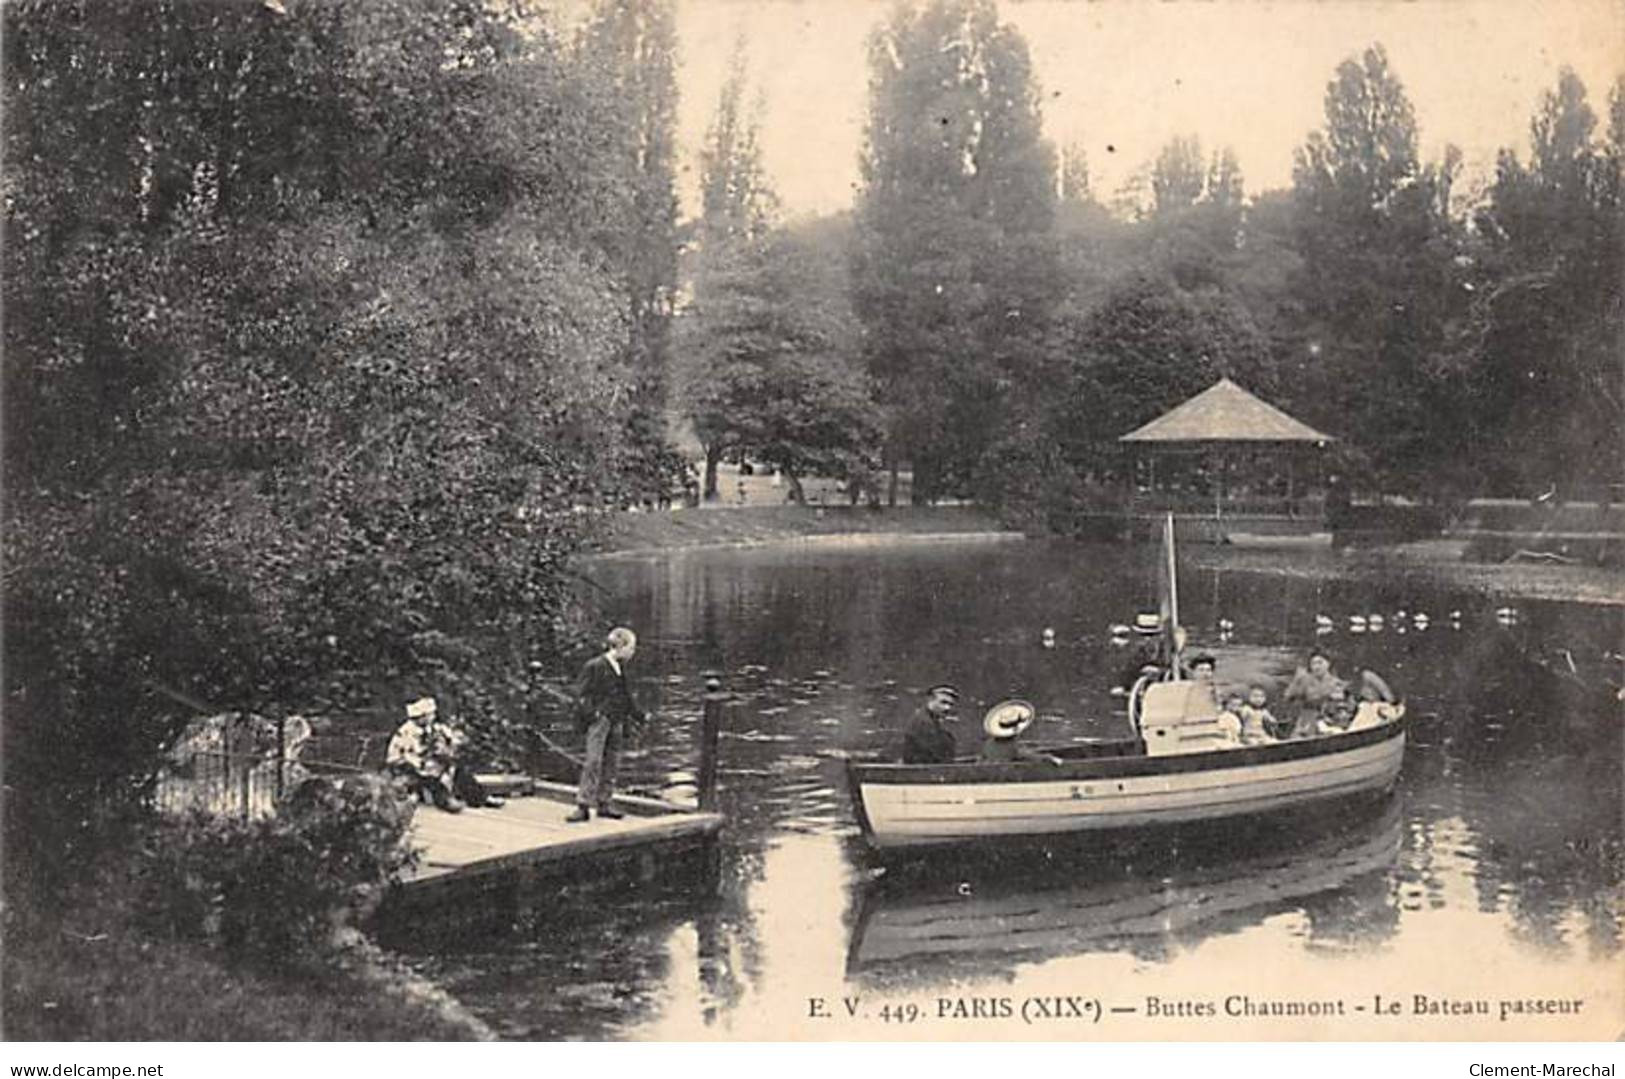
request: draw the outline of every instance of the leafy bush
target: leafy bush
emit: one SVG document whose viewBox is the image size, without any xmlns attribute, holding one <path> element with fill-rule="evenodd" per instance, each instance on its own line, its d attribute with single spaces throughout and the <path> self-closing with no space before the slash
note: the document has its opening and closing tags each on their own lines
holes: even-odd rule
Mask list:
<svg viewBox="0 0 1625 1079">
<path fill-rule="evenodd" d="M 337 781 L 319 777 L 306 781 L 291 794 L 276 817 L 250 821 L 200 816 L 154 828 L 141 854 L 140 889 L 151 928 L 179 937 L 208 940 L 237 955 L 284 963 L 321 952 L 342 932 L 367 916 L 385 888 L 415 857 L 406 840 L 412 812 L 410 801 L 388 780 L 374 776 L 356 776 Z"/>
</svg>

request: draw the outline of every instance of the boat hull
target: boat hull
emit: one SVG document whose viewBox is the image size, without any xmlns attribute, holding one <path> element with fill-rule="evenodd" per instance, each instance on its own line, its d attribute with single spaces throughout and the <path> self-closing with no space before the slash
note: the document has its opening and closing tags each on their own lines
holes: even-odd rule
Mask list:
<svg viewBox="0 0 1625 1079">
<path fill-rule="evenodd" d="M 1402 720 L 1359 732 L 1261 746 L 1162 756 L 1121 756 L 1008 764 L 883 765 L 849 762 L 848 772 L 859 822 L 868 841 L 879 849 L 1153 827 L 1243 817 L 1389 788 L 1396 781 L 1403 759 L 1407 723 Z"/>
</svg>

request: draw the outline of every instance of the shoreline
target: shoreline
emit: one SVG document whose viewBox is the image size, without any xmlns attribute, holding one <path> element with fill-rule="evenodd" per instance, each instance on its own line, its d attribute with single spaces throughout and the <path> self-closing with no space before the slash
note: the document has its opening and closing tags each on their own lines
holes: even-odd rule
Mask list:
<svg viewBox="0 0 1625 1079">
<path fill-rule="evenodd" d="M 832 533 L 685 544 L 677 546 L 650 546 L 595 552 L 581 556 L 596 561 L 644 558 L 654 555 L 676 553 L 763 549 L 777 547 L 806 547 L 822 549 L 864 549 L 898 545 L 966 544 L 1023 541 L 1029 539 L 1023 532 L 1002 530 L 981 532 L 949 532 L 929 533 L 909 531 Z"/>
<path fill-rule="evenodd" d="M 588 562 L 642 559 L 677 552 L 787 548 L 864 550 L 893 545 L 1008 542 L 1030 538 L 971 507 L 898 507 L 877 511 L 844 507 L 750 506 L 689 509 L 673 513 L 616 514 L 598 549 L 584 551 L 577 557 Z M 1217 545 L 1187 545 L 1182 549 L 1196 566 L 1263 575 L 1316 580 L 1413 580 L 1420 585 L 1470 592 L 1490 598 L 1579 603 L 1595 606 L 1625 606 L 1625 571 L 1589 565 L 1463 561 L 1461 541 L 1445 539 L 1326 551 L 1251 550 Z M 1032 542 L 1079 542 L 1035 538 Z"/>
</svg>

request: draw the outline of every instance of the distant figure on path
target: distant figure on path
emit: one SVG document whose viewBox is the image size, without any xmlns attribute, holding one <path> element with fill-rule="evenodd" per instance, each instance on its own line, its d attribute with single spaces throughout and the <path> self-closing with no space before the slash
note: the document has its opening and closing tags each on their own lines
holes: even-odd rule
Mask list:
<svg viewBox="0 0 1625 1079">
<path fill-rule="evenodd" d="M 648 715 L 639 710 L 630 692 L 624 665 L 635 655 L 637 639 L 633 630 L 618 626 L 606 636 L 607 651 L 584 663 L 575 688 L 577 725 L 586 733 L 586 753 L 578 787 L 576 810 L 565 819 L 573 823 L 588 820 L 595 806 L 601 818 L 619 819 L 624 816 L 612 806 L 618 769 L 620 747 L 627 723 L 642 727 Z"/>
<path fill-rule="evenodd" d="M 903 764 L 934 764 L 952 762 L 956 755 L 955 737 L 943 724 L 958 719 L 954 714 L 958 700 L 958 692 L 952 685 L 939 684 L 928 690 L 924 714 L 916 718 L 904 734 L 901 758 Z"/>
</svg>

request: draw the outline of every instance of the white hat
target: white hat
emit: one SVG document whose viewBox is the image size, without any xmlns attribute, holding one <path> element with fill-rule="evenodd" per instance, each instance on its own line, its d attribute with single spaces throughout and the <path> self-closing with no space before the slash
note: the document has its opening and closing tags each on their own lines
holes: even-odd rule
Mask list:
<svg viewBox="0 0 1625 1079">
<path fill-rule="evenodd" d="M 409 718 L 421 718 L 436 714 L 437 709 L 435 699 L 431 697 L 423 697 L 407 704 L 406 713 Z"/>
<path fill-rule="evenodd" d="M 1161 632 L 1162 626 L 1162 620 L 1158 614 L 1150 613 L 1141 613 L 1136 616 L 1134 627 L 1135 632 L 1146 635 L 1155 635 Z"/>
<path fill-rule="evenodd" d="M 1032 723 L 1036 715 L 1036 710 L 1032 704 L 1023 700 L 1011 699 L 999 703 L 990 708 L 984 717 L 984 730 L 990 737 L 1003 740 L 1016 737 Z"/>
</svg>

